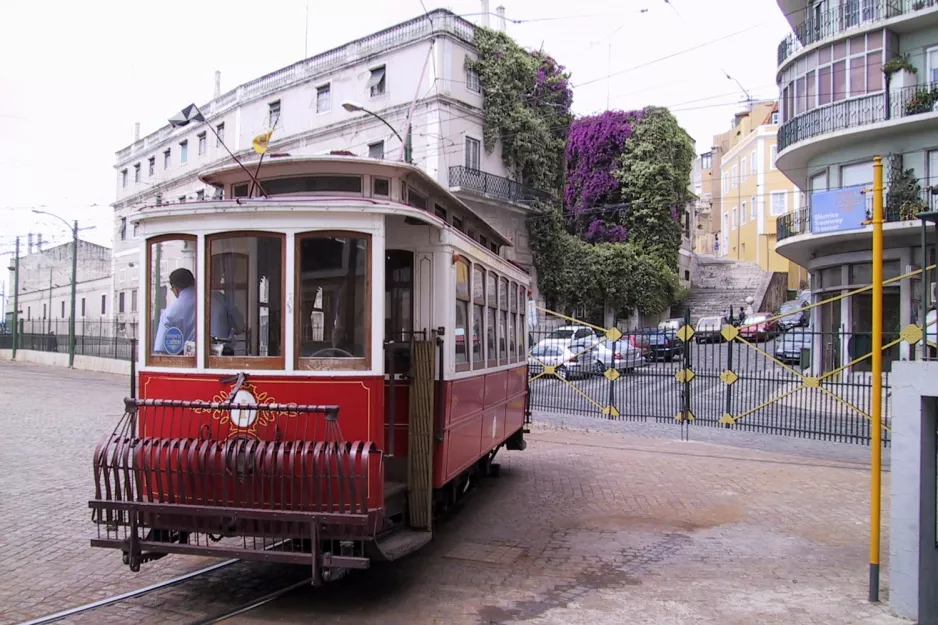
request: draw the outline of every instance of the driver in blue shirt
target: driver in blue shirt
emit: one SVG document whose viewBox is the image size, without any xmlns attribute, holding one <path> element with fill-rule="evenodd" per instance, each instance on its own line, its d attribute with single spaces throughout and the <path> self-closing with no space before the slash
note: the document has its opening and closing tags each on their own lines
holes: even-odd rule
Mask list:
<svg viewBox="0 0 938 625">
<path fill-rule="evenodd" d="M 181 268 L 173 271 L 169 277 L 170 287 L 176 298 L 161 314 L 153 349 L 154 353 L 170 353 L 165 344 L 166 333 L 169 328 L 179 329 L 184 341 L 194 341 L 195 335 L 196 289 L 194 275 L 187 269 Z M 210 335 L 215 338 L 231 339 L 236 334 L 242 333 L 245 328 L 244 318 L 234 305 L 230 305 L 222 294 L 214 292 L 211 295 L 211 312 Z M 225 346 L 226 355 L 234 353 L 231 347 Z"/>
</svg>

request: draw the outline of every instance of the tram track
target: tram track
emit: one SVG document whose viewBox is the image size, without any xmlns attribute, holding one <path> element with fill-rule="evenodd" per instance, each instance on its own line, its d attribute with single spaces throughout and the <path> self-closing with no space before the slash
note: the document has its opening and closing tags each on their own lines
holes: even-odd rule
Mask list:
<svg viewBox="0 0 938 625">
<path fill-rule="evenodd" d="M 235 558 L 230 559 L 166 580 L 113 596 L 20 623 L 18 625 L 45 625 L 114 605 L 176 586 L 245 561 Z M 190 625 L 210 625 L 223 622 L 272 602 L 302 587 L 312 584 L 312 578 L 308 577 L 300 581 L 288 585 L 281 589 L 251 600 L 222 613 L 192 621 Z M 265 550 L 273 549 L 280 544 L 268 546 Z"/>
</svg>

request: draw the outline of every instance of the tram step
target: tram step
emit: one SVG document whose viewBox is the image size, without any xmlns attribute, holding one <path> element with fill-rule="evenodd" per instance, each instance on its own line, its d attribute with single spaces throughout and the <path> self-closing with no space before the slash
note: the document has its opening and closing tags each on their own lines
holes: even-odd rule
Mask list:
<svg viewBox="0 0 938 625">
<path fill-rule="evenodd" d="M 392 561 L 400 558 L 426 545 L 432 539 L 432 532 L 428 531 L 400 528 L 378 538 L 374 544 L 378 553 L 373 554 L 373 558 L 380 561 Z"/>
</svg>

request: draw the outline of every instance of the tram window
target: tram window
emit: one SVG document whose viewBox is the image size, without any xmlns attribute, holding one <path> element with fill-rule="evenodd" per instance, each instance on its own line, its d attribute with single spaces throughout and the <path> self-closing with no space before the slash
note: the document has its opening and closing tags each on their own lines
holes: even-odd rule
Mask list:
<svg viewBox="0 0 938 625">
<path fill-rule="evenodd" d="M 428 203 L 427 202 L 427 197 L 417 192 L 412 189 L 409 189 L 408 194 L 408 203 L 409 205 L 423 210 L 427 210 Z"/>
<path fill-rule="evenodd" d="M 456 265 L 456 289 L 455 296 L 456 304 L 454 337 L 455 335 L 455 361 L 457 365 L 469 365 L 469 352 L 467 347 L 468 311 L 470 296 L 469 274 L 470 270 L 469 264 L 463 260 L 457 260 Z"/>
<path fill-rule="evenodd" d="M 390 197 L 390 180 L 383 178 L 372 178 L 372 185 L 373 195 L 375 196 Z"/>
<path fill-rule="evenodd" d="M 486 338 L 487 360 L 488 366 L 495 366 L 497 363 L 496 340 L 497 336 L 496 315 L 497 303 L 497 280 L 496 275 L 490 271 L 486 275 L 486 298 L 488 306 L 486 308 Z"/>
<path fill-rule="evenodd" d="M 518 309 L 519 313 L 518 318 L 517 332 L 518 336 L 518 351 L 519 359 L 523 360 L 526 352 L 525 329 L 527 326 L 527 303 L 524 285 L 520 285 L 518 291 Z"/>
<path fill-rule="evenodd" d="M 473 300 L 472 317 L 473 337 L 472 356 L 473 368 L 481 368 L 485 366 L 484 338 L 484 309 L 485 305 L 484 290 L 484 271 L 479 265 L 474 265 L 472 275 L 472 286 Z"/>
<path fill-rule="evenodd" d="M 153 239 L 147 245 L 147 343 L 149 350 L 148 363 L 164 366 L 195 367 L 197 301 L 195 280 L 196 268 L 196 237 L 169 237 Z"/>
<path fill-rule="evenodd" d="M 507 300 L 508 282 L 505 278 L 500 278 L 498 285 L 498 302 L 499 306 L 498 315 L 499 324 L 498 327 L 498 356 L 499 360 L 507 360 L 508 354 L 507 327 L 508 329 L 507 314 L 508 304 Z"/>
<path fill-rule="evenodd" d="M 355 175 L 315 175 L 313 176 L 299 176 L 264 180 L 261 182 L 264 192 L 268 195 L 276 195 L 300 193 L 339 193 L 362 194 L 362 177 Z"/>
<path fill-rule="evenodd" d="M 511 361 L 517 360 L 517 349 L 516 345 L 517 333 L 516 329 L 518 323 L 517 314 L 518 310 L 517 305 L 517 284 L 511 281 L 509 288 L 508 334 L 509 340 L 508 354 Z"/>
<path fill-rule="evenodd" d="M 282 368 L 283 346 L 283 320 L 284 236 L 277 234 L 227 233 L 210 238 L 208 250 L 207 278 L 210 294 L 207 298 L 206 324 L 208 328 L 209 364 L 213 367 L 235 367 L 235 358 L 248 359 L 247 366 L 257 368 Z"/>
<path fill-rule="evenodd" d="M 369 286 L 370 266 L 370 242 L 366 235 L 331 233 L 314 233 L 297 236 L 297 346 L 298 368 L 311 369 L 365 369 L 369 367 L 371 295 Z"/>
</svg>

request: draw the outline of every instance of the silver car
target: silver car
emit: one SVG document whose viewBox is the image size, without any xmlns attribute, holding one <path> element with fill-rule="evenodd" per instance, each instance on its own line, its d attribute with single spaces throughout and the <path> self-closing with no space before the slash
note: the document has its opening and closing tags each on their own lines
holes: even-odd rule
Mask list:
<svg viewBox="0 0 938 625">
<path fill-rule="evenodd" d="M 608 369 L 628 372 L 648 364 L 645 359 L 642 350 L 635 347 L 627 340 L 622 340 L 614 342 L 608 339 L 580 339 L 572 343 L 569 348 L 576 358 L 579 366 L 577 373 L 601 375 Z"/>
</svg>

